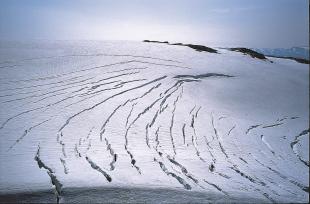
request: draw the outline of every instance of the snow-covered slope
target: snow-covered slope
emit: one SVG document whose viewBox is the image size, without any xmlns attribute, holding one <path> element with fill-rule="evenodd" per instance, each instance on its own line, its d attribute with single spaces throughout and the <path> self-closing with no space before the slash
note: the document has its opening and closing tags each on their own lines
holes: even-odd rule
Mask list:
<svg viewBox="0 0 310 204">
<path fill-rule="evenodd" d="M 291 60 L 272 58 L 273 62 L 256 59 L 238 52 L 218 48 L 218 53 L 198 52 L 190 48 L 182 46 L 150 43 L 124 42 L 33 42 L 29 43 L 2 43 L 0 49 L 1 66 L 0 113 L 0 198 L 9 199 L 8 194 L 25 192 L 34 194 L 42 190 L 53 196 L 60 201 L 84 201 L 83 193 L 77 193 L 70 197 L 74 188 L 94 189 L 87 199 L 110 202 L 106 189 L 117 188 L 130 189 L 168 189 L 177 191 L 166 196 L 167 190 L 160 191 L 157 202 L 164 198 L 171 202 L 184 201 L 186 195 L 205 195 L 206 200 L 195 200 L 210 202 L 250 201 L 277 202 L 309 202 L 309 66 Z M 124 197 L 123 202 L 132 200 Z"/>
</svg>

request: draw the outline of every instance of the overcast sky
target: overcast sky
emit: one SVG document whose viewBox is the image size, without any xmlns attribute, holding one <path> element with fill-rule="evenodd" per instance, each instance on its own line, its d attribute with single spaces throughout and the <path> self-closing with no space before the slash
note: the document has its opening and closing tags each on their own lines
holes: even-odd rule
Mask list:
<svg viewBox="0 0 310 204">
<path fill-rule="evenodd" d="M 212 46 L 236 46 L 259 47 L 280 47 L 307 46 L 309 39 L 309 0 L 303 0 L 41 0 L 0 0 L 0 40 L 19 40 L 40 39 L 63 40 L 136 40 L 140 41 L 144 39 L 159 40 L 166 40 L 174 42 L 183 42 L 200 43 Z"/>
</svg>

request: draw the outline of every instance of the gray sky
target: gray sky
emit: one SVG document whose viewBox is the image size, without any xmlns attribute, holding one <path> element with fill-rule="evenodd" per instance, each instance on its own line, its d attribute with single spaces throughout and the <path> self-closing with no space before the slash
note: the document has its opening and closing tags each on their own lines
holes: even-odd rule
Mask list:
<svg viewBox="0 0 310 204">
<path fill-rule="evenodd" d="M 309 36 L 309 0 L 303 0 L 43 0 L 0 0 L 0 40 L 21 40 L 40 39 L 63 40 L 136 40 L 140 41 L 144 39 L 159 40 L 166 40 L 174 42 L 183 42 L 198 43 L 215 46 L 277 47 L 308 46 Z"/>
</svg>

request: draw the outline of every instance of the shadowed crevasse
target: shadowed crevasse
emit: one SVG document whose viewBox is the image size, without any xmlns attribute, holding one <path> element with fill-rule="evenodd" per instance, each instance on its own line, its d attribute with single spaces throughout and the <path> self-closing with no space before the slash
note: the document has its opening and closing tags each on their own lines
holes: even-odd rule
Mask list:
<svg viewBox="0 0 310 204">
<path fill-rule="evenodd" d="M 179 79 L 185 78 L 200 79 L 206 78 L 209 77 L 225 77 L 229 78 L 230 77 L 235 77 L 233 76 L 224 74 L 212 73 L 205 73 L 207 74 L 191 75 L 177 75 L 173 77 Z"/>
</svg>

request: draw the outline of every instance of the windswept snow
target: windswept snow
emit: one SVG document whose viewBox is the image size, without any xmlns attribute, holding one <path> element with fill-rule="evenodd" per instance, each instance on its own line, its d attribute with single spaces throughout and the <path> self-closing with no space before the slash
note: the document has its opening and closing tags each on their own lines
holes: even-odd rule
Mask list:
<svg viewBox="0 0 310 204">
<path fill-rule="evenodd" d="M 272 58 L 273 63 L 224 49 L 217 49 L 218 53 L 198 52 L 185 46 L 130 42 L 59 42 L 1 43 L 0 52 L 0 146 L 0 201 L 11 201 L 11 194 L 19 195 L 22 200 L 40 194 L 42 203 L 52 193 L 54 201 L 63 202 L 75 201 L 126 202 L 176 202 L 180 201 L 213 202 L 309 202 L 309 66 L 294 61 Z M 125 196 L 123 200 L 115 200 L 113 192 L 118 192 Z M 142 195 L 147 189 L 154 195 L 153 200 Z M 88 197 L 84 197 L 83 192 L 90 192 Z M 137 200 L 125 199 L 126 195 Z"/>
</svg>

